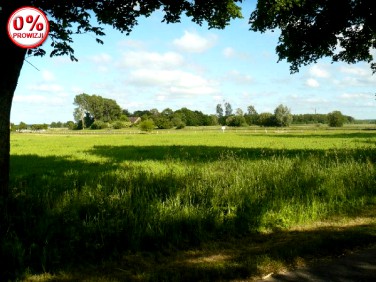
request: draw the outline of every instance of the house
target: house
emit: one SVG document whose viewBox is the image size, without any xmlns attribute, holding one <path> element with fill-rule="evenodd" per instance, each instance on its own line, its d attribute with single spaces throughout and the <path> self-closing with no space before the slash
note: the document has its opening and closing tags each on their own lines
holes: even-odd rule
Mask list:
<svg viewBox="0 0 376 282">
<path fill-rule="evenodd" d="M 141 118 L 139 117 L 128 117 L 129 121 L 133 124 L 137 124 L 137 123 L 141 122 Z"/>
</svg>

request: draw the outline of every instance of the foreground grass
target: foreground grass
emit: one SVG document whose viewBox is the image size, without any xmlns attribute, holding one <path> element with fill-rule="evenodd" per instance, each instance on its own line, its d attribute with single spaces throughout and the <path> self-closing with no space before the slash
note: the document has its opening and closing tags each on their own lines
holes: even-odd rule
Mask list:
<svg viewBox="0 0 376 282">
<path fill-rule="evenodd" d="M 45 275 L 45 281 L 79 281 L 103 276 L 103 281 L 146 280 L 199 280 L 242 279 L 303 262 L 319 254 L 341 252 L 347 247 L 367 244 L 375 241 L 373 216 L 363 216 L 365 209 L 373 215 L 376 201 L 375 152 L 376 136 L 374 132 L 316 131 L 287 133 L 203 132 L 188 132 L 161 134 L 113 135 L 12 135 L 12 213 L 2 249 L 9 256 L 4 269 L 17 269 L 21 274 L 25 271 L 51 273 L 61 270 L 61 274 Z M 326 228 L 314 228 L 318 224 L 334 218 L 342 225 L 329 224 Z M 98 263 L 98 259 L 108 263 L 99 263 L 100 274 L 90 268 Z M 85 270 L 79 270 L 77 264 L 86 265 Z M 361 214 L 365 220 L 358 221 Z"/>
<path fill-rule="evenodd" d="M 199 247 L 184 250 L 172 249 L 165 249 L 155 252 L 131 252 L 125 253 L 115 261 L 107 261 L 96 264 L 83 263 L 78 267 L 52 274 L 30 275 L 21 281 L 27 282 L 38 281 L 95 281 L 99 282 L 132 281 L 252 281 L 260 279 L 270 274 L 305 266 L 320 261 L 324 261 L 339 257 L 354 250 L 368 247 L 376 242 L 376 230 L 375 207 L 366 209 L 355 218 L 338 218 L 316 223 L 312 225 L 299 226 L 283 231 L 225 238 L 217 238 L 203 244 Z"/>
</svg>

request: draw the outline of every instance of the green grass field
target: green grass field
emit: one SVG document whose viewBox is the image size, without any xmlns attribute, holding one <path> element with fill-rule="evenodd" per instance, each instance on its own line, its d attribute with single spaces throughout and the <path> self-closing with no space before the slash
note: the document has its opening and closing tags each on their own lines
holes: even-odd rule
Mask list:
<svg viewBox="0 0 376 282">
<path fill-rule="evenodd" d="M 174 130 L 140 134 L 135 131 L 91 131 L 83 132 L 49 131 L 43 134 L 11 134 L 11 188 L 13 213 L 11 230 L 6 238 L 10 247 L 2 247 L 10 254 L 6 267 L 19 270 L 40 281 L 68 281 L 77 275 L 83 280 L 91 281 L 88 269 L 96 263 L 112 261 L 110 274 L 105 265 L 93 272 L 99 281 L 146 281 L 167 280 L 171 281 L 244 279 L 299 262 L 299 258 L 313 256 L 325 249 L 327 253 L 340 251 L 347 246 L 356 246 L 376 241 L 374 214 L 376 199 L 376 131 L 351 128 L 336 130 L 298 127 L 285 130 L 253 128 L 230 130 L 192 128 L 181 131 Z M 191 255 L 198 259 L 199 250 L 206 256 L 217 258 L 208 261 L 202 258 L 187 272 L 189 263 L 182 263 Z M 231 256 L 239 247 L 239 243 L 249 252 Z M 325 226 L 329 229 L 320 232 L 312 226 Z M 293 243 L 293 237 L 303 243 L 300 247 Z M 263 252 L 252 253 L 253 248 L 260 248 Z M 64 269 L 75 269 L 70 275 Z M 353 223 L 364 217 L 360 224 Z M 344 229 L 339 232 L 338 222 Z M 90 266 L 79 270 L 86 263 Z M 34 277 L 34 273 L 45 273 Z M 330 228 L 324 222 L 331 222 Z M 127 262 L 119 266 L 119 261 Z"/>
</svg>

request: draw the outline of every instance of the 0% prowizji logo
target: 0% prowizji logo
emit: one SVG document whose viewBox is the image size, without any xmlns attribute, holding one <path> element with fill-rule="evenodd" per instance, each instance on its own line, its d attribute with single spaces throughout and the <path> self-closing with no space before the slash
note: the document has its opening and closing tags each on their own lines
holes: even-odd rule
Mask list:
<svg viewBox="0 0 376 282">
<path fill-rule="evenodd" d="M 45 14 L 40 10 L 34 7 L 22 7 L 13 12 L 8 21 L 7 28 L 9 37 L 14 43 L 20 47 L 29 49 L 37 47 L 41 45 L 47 39 L 49 31 L 49 23 L 47 18 Z"/>
</svg>

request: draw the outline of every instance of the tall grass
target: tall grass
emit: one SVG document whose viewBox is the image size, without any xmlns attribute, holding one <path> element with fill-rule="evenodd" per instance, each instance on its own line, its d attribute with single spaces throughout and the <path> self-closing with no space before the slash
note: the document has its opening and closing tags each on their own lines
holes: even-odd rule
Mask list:
<svg viewBox="0 0 376 282">
<path fill-rule="evenodd" d="M 254 136 L 253 141 L 247 136 L 232 134 L 231 139 L 217 140 L 219 135 L 199 133 L 199 136 L 175 135 L 164 136 L 136 135 L 131 137 L 119 136 L 51 136 L 16 135 L 12 137 L 12 167 L 11 202 L 7 229 L 2 246 L 3 253 L 8 256 L 5 269 L 53 270 L 60 266 L 83 260 L 114 257 L 127 250 L 159 250 L 166 247 L 184 247 L 198 245 L 207 239 L 242 235 L 257 232 L 269 232 L 322 220 L 332 216 L 346 216 L 358 213 L 364 206 L 376 203 L 375 135 L 368 135 L 364 138 L 358 136 L 354 146 L 354 138 L 333 137 L 339 139 L 291 136 L 287 140 L 277 136 Z"/>
</svg>

